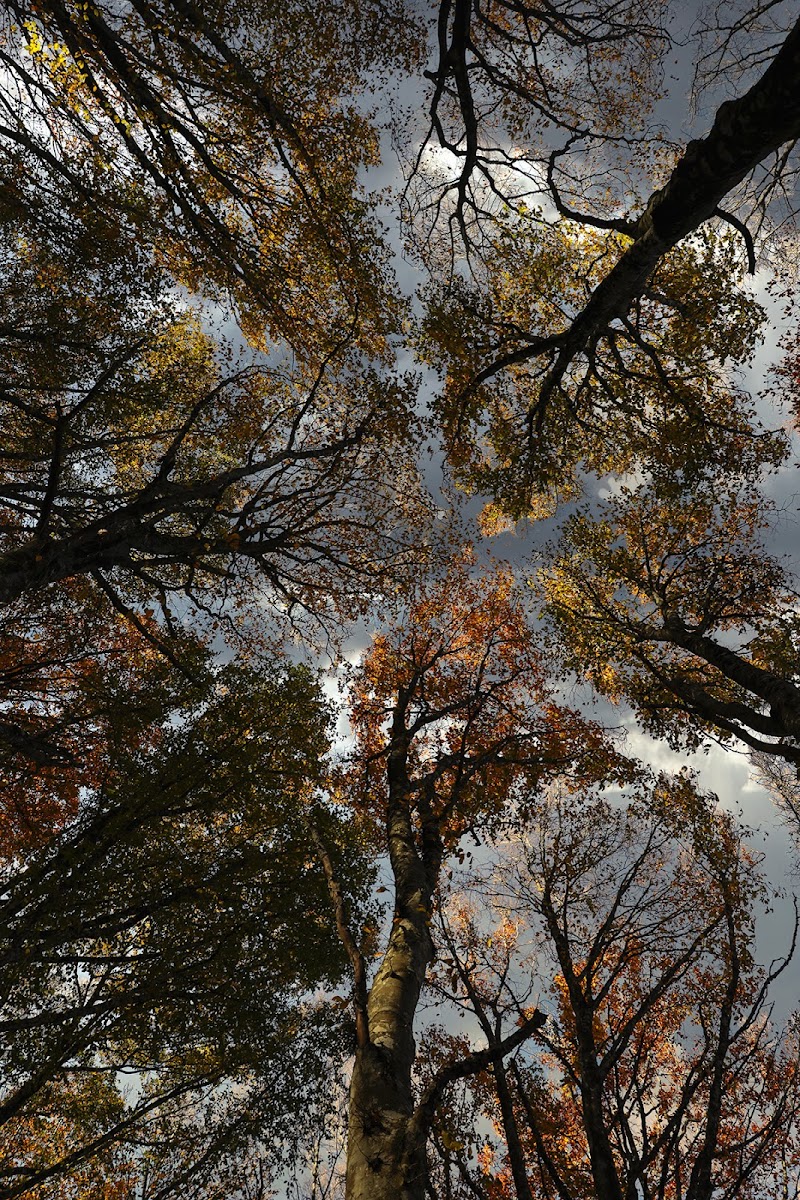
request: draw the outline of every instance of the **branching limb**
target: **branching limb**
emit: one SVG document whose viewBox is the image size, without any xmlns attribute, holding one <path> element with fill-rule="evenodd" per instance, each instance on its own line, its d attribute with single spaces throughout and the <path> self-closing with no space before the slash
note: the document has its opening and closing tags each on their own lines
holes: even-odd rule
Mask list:
<svg viewBox="0 0 800 1200">
<path fill-rule="evenodd" d="M 537 1009 L 514 1032 L 495 1044 L 490 1045 L 440 1069 L 418 1102 L 410 1125 L 419 1139 L 427 1138 L 438 1107 L 447 1088 L 456 1081 L 474 1075 L 499 1062 L 520 1046 L 546 1023 L 547 1015 Z"/>
<path fill-rule="evenodd" d="M 356 1036 L 358 1047 L 365 1047 L 369 1042 L 367 1011 L 367 992 L 366 963 L 350 929 L 348 907 L 327 846 L 316 823 L 311 816 L 306 816 L 305 822 L 324 872 L 334 912 L 337 931 L 341 942 L 350 961 L 353 973 L 353 998 L 355 1013 Z"/>
</svg>

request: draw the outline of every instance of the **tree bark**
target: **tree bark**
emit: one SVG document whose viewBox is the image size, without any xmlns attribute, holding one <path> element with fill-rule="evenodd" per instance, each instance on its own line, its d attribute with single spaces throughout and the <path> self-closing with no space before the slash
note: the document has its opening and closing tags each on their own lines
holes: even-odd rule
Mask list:
<svg viewBox="0 0 800 1200">
<path fill-rule="evenodd" d="M 771 154 L 787 142 L 800 138 L 800 20 L 796 22 L 770 67 L 745 95 L 721 105 L 707 137 L 690 142 L 665 186 L 653 194 L 634 228 L 634 242 L 594 293 L 565 336 L 563 347 L 547 383 L 558 384 L 571 358 L 606 329 L 612 320 L 624 316 L 644 287 L 662 255 L 714 214 L 723 198 Z"/>
<path fill-rule="evenodd" d="M 426 1179 L 425 1148 L 414 1135 L 412 1073 L 416 1053 L 413 1022 L 419 997 L 434 951 L 429 929 L 433 891 L 440 862 L 426 862 L 417 850 L 409 803 L 410 787 L 407 770 L 408 734 L 396 732 L 388 763 L 388 845 L 396 892 L 394 916 L 388 947 L 369 992 L 367 1007 L 367 1038 L 358 1046 L 351 1080 L 346 1183 L 346 1200 L 424 1200 Z"/>
<path fill-rule="evenodd" d="M 761 699 L 770 706 L 770 720 L 773 726 L 768 732 L 800 740 L 800 691 L 791 681 L 782 679 L 774 673 L 746 660 L 742 656 L 707 636 L 689 629 L 679 617 L 672 615 L 665 621 L 664 628 L 667 640 L 695 655 L 720 671 L 724 676 Z M 755 720 L 761 715 L 755 711 Z"/>
<path fill-rule="evenodd" d="M 793 27 L 768 69 L 742 97 L 721 104 L 707 137 L 690 142 L 665 186 L 653 194 L 640 218 L 630 224 L 631 245 L 597 287 L 585 307 L 562 334 L 533 341 L 531 345 L 495 361 L 478 374 L 474 383 L 481 383 L 511 363 L 533 359 L 557 345 L 557 357 L 541 383 L 539 406 L 543 407 L 554 390 L 559 387 L 571 362 L 580 352 L 597 341 L 614 320 L 624 317 L 641 293 L 663 255 L 717 212 L 721 200 L 774 151 L 800 136 L 800 19 Z"/>
</svg>

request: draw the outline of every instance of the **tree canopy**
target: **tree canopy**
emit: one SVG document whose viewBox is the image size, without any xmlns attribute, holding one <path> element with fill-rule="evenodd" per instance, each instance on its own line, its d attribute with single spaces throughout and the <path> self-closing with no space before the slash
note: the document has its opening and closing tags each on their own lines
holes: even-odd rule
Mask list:
<svg viewBox="0 0 800 1200">
<path fill-rule="evenodd" d="M 797 1019 L 771 1007 L 794 947 L 761 940 L 762 917 L 786 898 L 762 870 L 752 831 L 707 791 L 688 758 L 713 742 L 744 754 L 796 833 L 800 735 L 797 586 L 784 493 L 793 462 L 800 356 L 795 328 L 797 139 L 800 134 L 800 22 L 784 0 L 717 0 L 694 16 L 655 1 L 445 0 L 427 10 L 400 0 L 274 5 L 264 0 L 7 0 L 0 25 L 0 798 L 0 1198 L 410 1200 L 796 1200 L 800 1193 Z M 675 775 L 635 760 L 619 724 L 683 757 Z M 782 335 L 782 361 L 767 379 L 764 364 Z"/>
</svg>

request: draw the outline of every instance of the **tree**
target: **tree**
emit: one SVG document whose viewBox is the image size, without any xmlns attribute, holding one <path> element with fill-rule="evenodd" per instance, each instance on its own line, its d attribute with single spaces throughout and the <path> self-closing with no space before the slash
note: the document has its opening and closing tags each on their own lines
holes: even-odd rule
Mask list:
<svg viewBox="0 0 800 1200">
<path fill-rule="evenodd" d="M 452 1075 L 448 1066 L 415 1103 L 412 1083 L 415 1055 L 412 1020 L 436 949 L 431 926 L 445 857 L 458 851 L 459 839 L 471 829 L 482 839 L 509 819 L 513 799 L 554 773 L 581 778 L 625 769 L 604 742 L 601 731 L 553 701 L 523 608 L 510 578 L 498 572 L 474 582 L 458 562 L 434 588 L 422 589 L 394 633 L 377 637 L 356 679 L 352 720 L 360 750 L 352 771 L 346 774 L 342 785 L 380 845 L 387 845 L 394 897 L 391 927 L 382 950 L 372 951 L 372 937 L 363 945 L 353 931 L 332 870 L 328 874 L 341 938 L 351 959 L 357 1047 L 350 1088 L 347 1195 L 354 1197 L 424 1196 L 426 1137 L 441 1093 Z M 536 1012 L 495 1052 L 505 1054 L 539 1025 Z M 485 1055 L 455 1068 L 456 1076 L 485 1066 Z M 377 953 L 380 960 L 372 980 L 368 974 L 367 953 Z"/>
<path fill-rule="evenodd" d="M 708 220 L 728 221 L 745 240 L 748 270 L 755 271 L 756 251 L 745 222 L 718 207 L 749 175 L 782 146 L 781 171 L 800 130 L 795 87 L 800 30 L 796 23 L 751 89 L 720 106 L 708 136 L 691 142 L 674 164 L 653 154 L 662 183 L 638 209 L 630 202 L 649 181 L 637 168 L 649 165 L 644 124 L 658 90 L 658 62 L 670 44 L 657 7 L 577 4 L 530 6 L 500 2 L 485 8 L 466 1 L 440 5 L 438 68 L 429 74 L 434 84 L 430 135 L 455 161 L 455 177 L 433 180 L 433 219 L 448 217 L 451 246 L 457 228 L 470 256 L 466 268 L 433 290 L 424 335 L 449 373 L 441 405 L 450 453 L 470 486 L 495 494 L 514 517 L 541 511 L 540 495 L 561 496 L 579 468 L 628 470 L 632 461 L 658 452 L 658 443 L 693 445 L 698 439 L 724 442 L 732 419 L 742 432 L 740 404 L 721 414 L 718 396 L 707 414 L 694 389 L 703 375 L 693 338 L 682 337 L 683 320 L 693 329 L 715 321 L 695 308 L 721 293 L 702 278 L 719 264 Z M 721 361 L 735 361 L 754 319 L 725 320 Z M 564 200 L 556 168 L 571 180 L 576 199 Z M 744 303 L 722 288 L 722 309 Z M 673 329 L 683 342 L 674 358 Z M 622 459 L 612 457 L 622 432 Z M 714 351 L 713 332 L 703 349 Z M 628 155 L 617 171 L 622 146 Z"/>
<path fill-rule="evenodd" d="M 257 5 L 217 5 L 211 12 L 189 0 L 84 6 L 58 0 L 51 4 L 9 4 L 3 52 L 7 81 L 3 105 L 5 153 L 16 173 L 24 165 L 70 188 L 116 220 L 121 211 L 138 226 L 156 220 L 161 253 L 176 277 L 196 291 L 207 283 L 232 295 L 248 336 L 259 342 L 287 341 L 302 362 L 330 352 L 355 333 L 362 349 L 378 351 L 397 324 L 398 302 L 384 267 L 381 239 L 357 173 L 376 156 L 376 130 L 349 100 L 364 84 L 369 71 L 410 53 L 409 40 L 417 26 L 399 6 L 315 8 L 302 2 L 274 13 Z M 96 178 L 111 170 L 126 188 L 110 197 Z"/>
<path fill-rule="evenodd" d="M 183 713 L 162 687 L 161 712 L 147 742 L 117 747 L 91 794 L 82 796 L 79 815 L 23 864 L 13 852 L 4 856 L 2 987 L 3 1088 L 0 1105 L 2 1195 L 47 1195 L 51 1181 L 61 1188 L 65 1174 L 77 1188 L 83 1170 L 98 1188 L 111 1161 L 110 1197 L 116 1177 L 150 1177 L 148 1196 L 228 1194 L 225 1161 L 261 1135 L 282 1140 L 287 1153 L 302 1126 L 301 1115 L 322 1107 L 327 1056 L 340 1054 L 341 1018 L 315 1004 L 308 993 L 339 980 L 345 961 L 325 915 L 324 878 L 306 844 L 304 814 L 326 746 L 327 714 L 306 671 L 277 668 L 269 679 L 233 666 L 210 675 Z M 318 815 L 350 903 L 361 906 L 370 867 L 332 813 Z"/>
<path fill-rule="evenodd" d="M 751 400 L 734 384 L 733 369 L 750 360 L 761 335 L 764 310 L 741 286 L 742 272 L 732 237 L 707 231 L 681 244 L 659 267 L 632 313 L 613 325 L 606 339 L 575 364 L 568 383 L 541 399 L 539 388 L 544 367 L 524 364 L 481 381 L 482 364 L 507 342 L 534 326 L 557 343 L 564 318 L 600 280 L 608 257 L 616 257 L 620 242 L 565 222 L 540 229 L 537 221 L 502 215 L 493 222 L 491 247 L 483 254 L 482 276 L 475 282 L 433 283 L 428 291 L 428 310 L 421 327 L 421 347 L 428 363 L 447 366 L 447 381 L 434 403 L 457 480 L 465 489 L 487 493 L 513 517 L 539 519 L 582 494 L 587 476 L 640 472 L 692 476 L 706 470 L 734 471 L 769 451 Z M 778 458 L 780 438 L 769 445 Z"/>
<path fill-rule="evenodd" d="M 571 519 L 560 555 L 543 582 L 550 612 L 570 666 L 587 673 L 596 689 L 616 700 L 630 699 L 648 730 L 670 739 L 674 745 L 696 747 L 708 732 L 727 740 L 734 737 L 763 755 L 777 755 L 796 766 L 800 761 L 798 738 L 797 624 L 794 587 L 788 565 L 764 550 L 763 538 L 773 514 L 759 491 L 748 482 L 717 477 L 703 479 L 691 488 L 671 479 L 623 489 L 594 515 L 584 512 Z"/>
<path fill-rule="evenodd" d="M 653 1196 L 761 1196 L 797 1174 L 799 1100 L 795 1028 L 782 1034 L 771 1025 L 768 988 L 789 960 L 759 969 L 753 956 L 755 911 L 767 898 L 752 855 L 740 842 L 741 831 L 685 775 L 644 786 L 626 807 L 596 797 L 556 795 L 538 811 L 525 836 L 503 857 L 489 885 L 493 910 L 455 894 L 444 912 L 445 950 L 438 969 L 440 989 L 475 1014 L 490 1049 L 500 1044 L 509 1023 L 526 1019 L 531 992 L 547 1013 L 547 1021 L 516 1054 L 473 1083 L 478 1111 L 490 1115 L 500 1140 L 475 1153 L 475 1128 L 440 1130 L 437 1186 L 441 1194 L 541 1198 Z"/>
<path fill-rule="evenodd" d="M 629 476 L 606 533 L 589 511 L 572 523 L 573 551 L 550 576 L 569 663 L 635 700 L 654 730 L 691 746 L 713 728 L 794 762 L 796 711 L 791 580 L 757 542 L 762 471 L 783 462 L 785 440 L 763 430 L 734 373 L 759 347 L 766 313 L 741 282 L 766 247 L 776 188 L 792 181 L 799 26 L 778 5 L 759 5 L 718 28 L 722 56 L 767 13 L 781 32 L 735 58 L 734 97 L 719 107 L 707 136 L 684 147 L 661 140 L 656 127 L 673 30 L 661 5 L 442 0 L 424 119 L 435 154 L 415 143 L 404 215 L 408 249 L 430 277 L 420 318 L 394 279 L 384 222 L 398 197 L 370 189 L 381 136 L 402 124 L 417 137 L 403 104 L 386 120 L 393 82 L 418 83 L 429 30 L 410 5 L 196 4 L 191 0 L 10 2 L 0 44 L 0 213 L 3 235 L 0 491 L 0 765 L 6 786 L 2 843 L 7 949 L 3 1027 L 6 1195 L 137 1188 L 149 1196 L 263 1193 L 306 1135 L 318 1143 L 353 1040 L 347 1187 L 350 1197 L 421 1196 L 430 1183 L 428 1143 L 458 1164 L 460 1188 L 481 1187 L 451 1116 L 458 1079 L 477 1122 L 492 1114 L 505 1130 L 513 1187 L 532 1189 L 527 1161 L 544 1147 L 556 1167 L 540 1186 L 616 1194 L 660 1163 L 665 1193 L 681 1177 L 673 1156 L 698 1139 L 686 1188 L 707 1196 L 724 1147 L 735 1193 L 785 1115 L 779 1152 L 793 1155 L 794 1077 L 758 1021 L 762 983 L 751 969 L 747 903 L 735 889 L 757 883 L 710 817 L 692 863 L 716 904 L 686 944 L 676 871 L 663 895 L 662 960 L 604 958 L 609 1003 L 599 1016 L 581 985 L 580 920 L 562 935 L 560 1035 L 547 1068 L 566 1072 L 561 1096 L 503 1063 L 549 1035 L 533 1007 L 509 1033 L 475 984 L 486 1045 L 440 1038 L 429 1070 L 415 1051 L 413 1023 L 446 935 L 435 925 L 443 883 L 469 841 L 496 842 L 535 818 L 547 787 L 630 783 L 635 769 L 557 691 L 561 667 L 508 573 L 444 554 L 420 480 L 422 447 L 438 439 L 460 487 L 487 492 L 491 520 L 548 515 L 601 475 Z M 351 762 L 330 769 L 324 704 L 308 676 L 285 654 L 290 637 L 342 635 L 358 616 L 375 622 L 395 614 L 353 675 Z M 707 987 L 688 1093 L 669 1011 L 654 1042 L 637 1019 L 620 1056 L 629 1077 L 603 1075 L 598 1047 L 630 1009 L 649 1015 L 696 966 Z M 674 1088 L 686 1100 L 646 1166 L 650 1125 L 625 1109 Z M 400 356 L 412 347 L 448 376 L 426 419 Z M 575 1180 L 548 1145 L 556 1099 L 583 1151 Z M 379 869 L 391 875 L 393 918 L 383 938 L 369 888 Z M 750 1132 L 735 1131 L 721 1098 L 727 1086 L 749 1105 Z M 653 583 L 648 520 L 674 551 Z M 709 19 L 697 69 L 708 78 L 718 68 Z M 640 803 L 646 828 L 665 820 L 655 792 Z M 538 880 L 563 866 L 551 844 Z M 677 815 L 692 794 L 668 793 Z"/>
<path fill-rule="evenodd" d="M 425 555 L 416 532 L 427 511 L 409 453 L 415 438 L 410 381 L 360 370 L 352 339 L 298 367 L 244 350 L 235 364 L 230 339 L 214 333 L 204 308 L 177 304 L 172 280 L 159 263 L 151 229 L 124 211 L 109 215 L 116 187 L 95 165 L 91 206 L 79 188 L 57 181 L 11 173 L 4 199 L 4 273 L 0 326 L 4 355 L 0 401 L 5 432 L 0 454 L 2 645 L 0 744 L 3 757 L 7 835 L 27 840 L 74 810 L 79 787 L 92 785 L 105 709 L 111 701 L 103 675 L 127 676 L 129 706 L 136 688 L 136 675 L 154 649 L 180 665 L 191 682 L 200 626 L 211 636 L 222 622 L 240 644 L 262 599 L 281 617 L 267 634 L 261 618 L 250 642 L 284 636 L 283 616 L 331 634 L 342 620 L 367 606 Z M 127 197 L 144 196 L 131 181 Z"/>
<path fill-rule="evenodd" d="M 372 604 L 426 555 L 417 533 L 428 517 L 409 454 L 415 436 L 409 384 L 368 373 L 358 377 L 347 345 L 312 371 L 271 364 L 255 353 L 233 366 L 230 345 L 202 325 L 202 311 L 179 310 L 150 246 L 122 221 L 115 225 L 68 193 L 59 200 L 65 223 L 49 225 L 21 184 L 6 214 L 0 333 L 4 353 L 0 405 L 5 434 L 0 452 L 0 754 L 4 848 L 34 844 L 54 825 L 75 814 L 80 787 L 94 787 L 109 752 L 104 741 L 136 736 L 135 702 L 142 704 L 144 724 L 153 718 L 139 684 L 155 652 L 178 665 L 190 690 L 201 640 L 224 628 L 233 643 L 275 642 L 286 635 L 286 621 L 330 636 L 344 619 Z M 267 629 L 263 602 L 277 616 Z"/>
<path fill-rule="evenodd" d="M 6 936 L 3 1031 L 4 1196 L 63 1186 L 112 1187 L 124 1176 L 152 1194 L 227 1194 L 237 1153 L 263 1135 L 289 1146 L 325 1095 L 312 1082 L 340 1052 L 341 1019 L 303 999 L 303 993 L 335 982 L 342 965 L 325 933 L 301 816 L 324 754 L 324 712 L 308 680 L 262 656 L 258 670 L 210 671 L 202 640 L 253 615 L 253 590 L 291 618 L 303 610 L 328 629 L 365 606 L 420 555 L 414 528 L 423 512 L 408 449 L 415 439 L 410 383 L 392 375 L 389 335 L 402 309 L 386 278 L 370 211 L 350 197 L 358 162 L 371 153 L 366 125 L 354 113 L 332 112 L 331 130 L 360 150 L 347 169 L 335 165 L 336 204 L 307 156 L 295 171 L 278 145 L 274 183 L 264 183 L 261 144 L 233 142 L 248 158 L 248 196 L 226 226 L 220 173 L 187 125 L 203 107 L 203 139 L 212 133 L 200 78 L 190 98 L 175 71 L 160 82 L 183 111 L 177 140 L 201 161 L 168 178 L 133 142 L 155 133 L 148 104 L 141 127 L 123 113 L 119 49 L 141 62 L 141 31 L 108 37 L 103 15 L 95 9 L 77 16 L 110 54 L 99 91 L 90 65 L 26 14 L 7 42 L 4 146 L 3 441 L 3 649 L 7 823 L 4 832 Z M 230 288 L 252 346 L 236 352 L 214 329 L 208 305 L 180 302 L 178 281 L 219 294 Z M 351 902 L 363 891 L 363 862 L 330 815 L 317 817 Z M 308 250 L 292 301 L 274 282 L 283 262 L 302 255 Z M 244 122 L 271 107 L 247 82 Z M 235 263 L 231 229 L 255 228 Z M 225 188 L 232 199 L 241 165 L 227 162 Z M 161 124 L 170 174 L 176 142 Z M 199 47 L 173 28 L 197 68 Z M 323 197 L 331 206 L 327 226 L 313 212 Z M 135 1080 L 131 1096 L 118 1091 L 119 1072 Z M 110 145 L 120 132 L 128 157 Z M 249 642 L 271 641 L 258 627 Z"/>
<path fill-rule="evenodd" d="M 60 580 L 88 575 L 123 611 L 182 591 L 219 610 L 237 578 L 250 590 L 261 582 L 274 605 L 333 614 L 338 601 L 345 608 L 364 593 L 365 582 L 413 551 L 409 524 L 417 521 L 410 450 L 414 437 L 409 381 L 365 367 L 350 336 L 315 353 L 309 345 L 303 364 L 272 361 L 254 351 L 233 364 L 230 340 L 211 333 L 201 307 L 180 310 L 167 292 L 173 285 L 155 260 L 160 250 L 130 223 L 112 223 L 69 192 L 62 208 L 65 228 L 40 222 L 32 195 L 14 201 L 7 218 L 6 276 L 2 330 L 5 358 L 2 404 L 7 433 L 3 456 L 2 598 L 6 605 Z M 385 456 L 395 456 L 397 488 Z"/>
</svg>

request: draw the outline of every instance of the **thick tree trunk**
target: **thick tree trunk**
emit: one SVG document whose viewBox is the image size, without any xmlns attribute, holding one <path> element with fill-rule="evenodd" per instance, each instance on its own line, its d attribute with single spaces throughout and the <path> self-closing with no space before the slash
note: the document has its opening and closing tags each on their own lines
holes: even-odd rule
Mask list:
<svg viewBox="0 0 800 1200">
<path fill-rule="evenodd" d="M 754 708 L 751 728 L 778 736 L 784 736 L 800 740 L 800 691 L 794 684 L 755 664 L 709 637 L 691 630 L 676 615 L 665 620 L 664 631 L 667 640 L 704 660 L 733 682 L 738 684 L 770 706 L 769 726 L 762 715 Z"/>
<path fill-rule="evenodd" d="M 587 347 L 597 342 L 615 319 L 623 318 L 640 295 L 663 255 L 716 213 L 725 196 L 780 147 L 800 137 L 800 21 L 796 22 L 773 61 L 759 80 L 741 98 L 721 104 L 707 137 L 690 142 L 665 186 L 653 194 L 640 218 L 630 224 L 629 233 L 634 240 L 593 293 L 585 307 L 562 333 L 533 340 L 530 344 L 496 360 L 477 374 L 473 385 L 484 382 L 505 367 L 557 350 L 555 361 L 541 381 L 539 408 L 543 411 L 553 391 L 560 386 L 572 361 Z"/>
<path fill-rule="evenodd" d="M 720 106 L 710 133 L 703 139 L 691 141 L 665 186 L 654 194 L 633 230 L 634 242 L 595 291 L 586 307 L 570 327 L 548 384 L 559 383 L 571 359 L 618 318 L 625 315 L 664 254 L 714 214 L 725 196 L 747 177 L 762 161 L 783 145 L 800 137 L 800 21 L 796 23 L 767 71 L 744 96 Z"/>
<path fill-rule="evenodd" d="M 434 951 L 429 929 L 432 898 L 441 856 L 434 849 L 432 862 L 418 852 L 408 801 L 409 787 L 406 768 L 407 738 L 400 736 L 390 754 L 388 768 L 389 798 L 388 842 L 396 894 L 394 917 L 388 947 L 368 994 L 366 1039 L 358 1046 L 351 1080 L 346 1185 L 346 1200 L 421 1200 L 425 1193 L 425 1145 L 420 1145 L 413 1117 L 412 1073 L 416 1052 L 412 1025 L 419 997 Z"/>
<path fill-rule="evenodd" d="M 368 1007 L 369 1041 L 358 1048 L 351 1080 L 346 1193 L 347 1200 L 417 1200 L 424 1195 L 424 1155 L 410 1137 L 409 1123 L 414 1110 L 411 1076 L 416 1051 L 412 1025 L 422 983 L 431 954 L 431 944 L 425 923 L 396 916 L 390 944 L 370 992 Z"/>
</svg>

